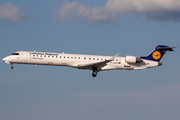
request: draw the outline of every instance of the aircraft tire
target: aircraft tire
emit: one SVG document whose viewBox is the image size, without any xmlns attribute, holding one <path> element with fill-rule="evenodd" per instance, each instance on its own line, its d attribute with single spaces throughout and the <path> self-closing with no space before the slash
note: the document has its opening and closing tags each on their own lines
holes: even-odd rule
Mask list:
<svg viewBox="0 0 180 120">
<path fill-rule="evenodd" d="M 96 77 L 97 73 L 96 71 L 93 71 L 92 76 L 95 77 Z"/>
</svg>

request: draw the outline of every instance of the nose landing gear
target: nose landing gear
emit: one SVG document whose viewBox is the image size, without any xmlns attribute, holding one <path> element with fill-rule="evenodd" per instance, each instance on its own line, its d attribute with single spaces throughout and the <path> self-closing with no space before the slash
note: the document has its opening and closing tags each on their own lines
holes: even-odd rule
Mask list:
<svg viewBox="0 0 180 120">
<path fill-rule="evenodd" d="M 11 69 L 14 69 L 13 63 L 11 63 Z"/>
</svg>

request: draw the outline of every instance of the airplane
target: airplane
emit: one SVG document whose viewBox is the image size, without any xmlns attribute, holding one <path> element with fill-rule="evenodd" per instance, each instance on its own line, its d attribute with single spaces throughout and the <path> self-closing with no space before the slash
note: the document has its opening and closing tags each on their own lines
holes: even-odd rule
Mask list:
<svg viewBox="0 0 180 120">
<path fill-rule="evenodd" d="M 75 68 L 82 69 L 92 70 L 92 76 L 96 78 L 97 72 L 108 70 L 120 69 L 121 70 L 137 70 L 154 67 L 159 66 L 163 65 L 161 64 L 163 63 L 159 62 L 163 56 L 166 52 L 167 51 L 173 51 L 173 48 L 176 48 L 163 45 L 159 45 L 155 47 L 155 48 L 149 55 L 138 58 L 134 56 L 130 56 L 128 55 L 124 57 L 118 57 L 118 52 L 116 55 L 112 56 L 105 56 L 93 55 L 73 54 L 57 53 L 44 52 L 28 51 L 20 51 L 13 53 L 10 55 L 2 59 L 7 64 L 11 63 L 11 69 L 15 68 L 14 67 L 13 64 L 32 64 L 36 66 L 37 65 L 42 65 L 63 66 L 67 66 Z"/>
</svg>

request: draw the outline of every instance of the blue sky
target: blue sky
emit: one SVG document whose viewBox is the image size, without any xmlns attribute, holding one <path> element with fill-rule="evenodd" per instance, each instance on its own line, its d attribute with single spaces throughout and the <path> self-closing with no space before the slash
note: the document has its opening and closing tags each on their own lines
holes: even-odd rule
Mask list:
<svg viewBox="0 0 180 120">
<path fill-rule="evenodd" d="M 112 119 L 135 120 L 168 120 L 170 119 L 179 120 L 180 116 L 180 98 L 179 94 L 180 88 L 179 62 L 180 26 L 180 6 L 177 0 L 166 1 L 158 0 L 151 0 L 147 1 L 143 0 L 136 1 L 110 0 L 88 1 L 76 0 L 63 1 L 57 0 L 45 1 L 1 0 L 0 5 L 0 59 L 14 52 L 22 50 L 27 51 L 60 52 L 82 54 L 106 55 L 113 56 L 117 53 L 121 56 L 131 55 L 139 57 L 148 54 L 159 44 L 177 47 L 174 52 L 167 52 L 161 61 L 163 65 L 159 67 L 144 70 L 130 71 L 116 70 L 99 72 L 96 78 L 91 77 L 92 71 L 75 69 L 66 67 L 43 66 L 23 65 L 14 65 L 15 68 L 11 71 L 10 66 L 1 61 L 0 66 L 0 119 L 3 120 L 50 120 L 73 120 L 107 120 Z"/>
</svg>

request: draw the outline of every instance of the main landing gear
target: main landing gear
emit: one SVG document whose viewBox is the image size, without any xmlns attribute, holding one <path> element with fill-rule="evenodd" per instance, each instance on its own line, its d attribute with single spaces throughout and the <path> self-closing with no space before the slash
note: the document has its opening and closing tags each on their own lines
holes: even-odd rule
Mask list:
<svg viewBox="0 0 180 120">
<path fill-rule="evenodd" d="M 11 63 L 11 69 L 14 69 L 13 63 Z"/>
<path fill-rule="evenodd" d="M 97 73 L 96 69 L 95 71 L 94 69 L 92 75 L 94 77 L 96 77 Z"/>
</svg>

